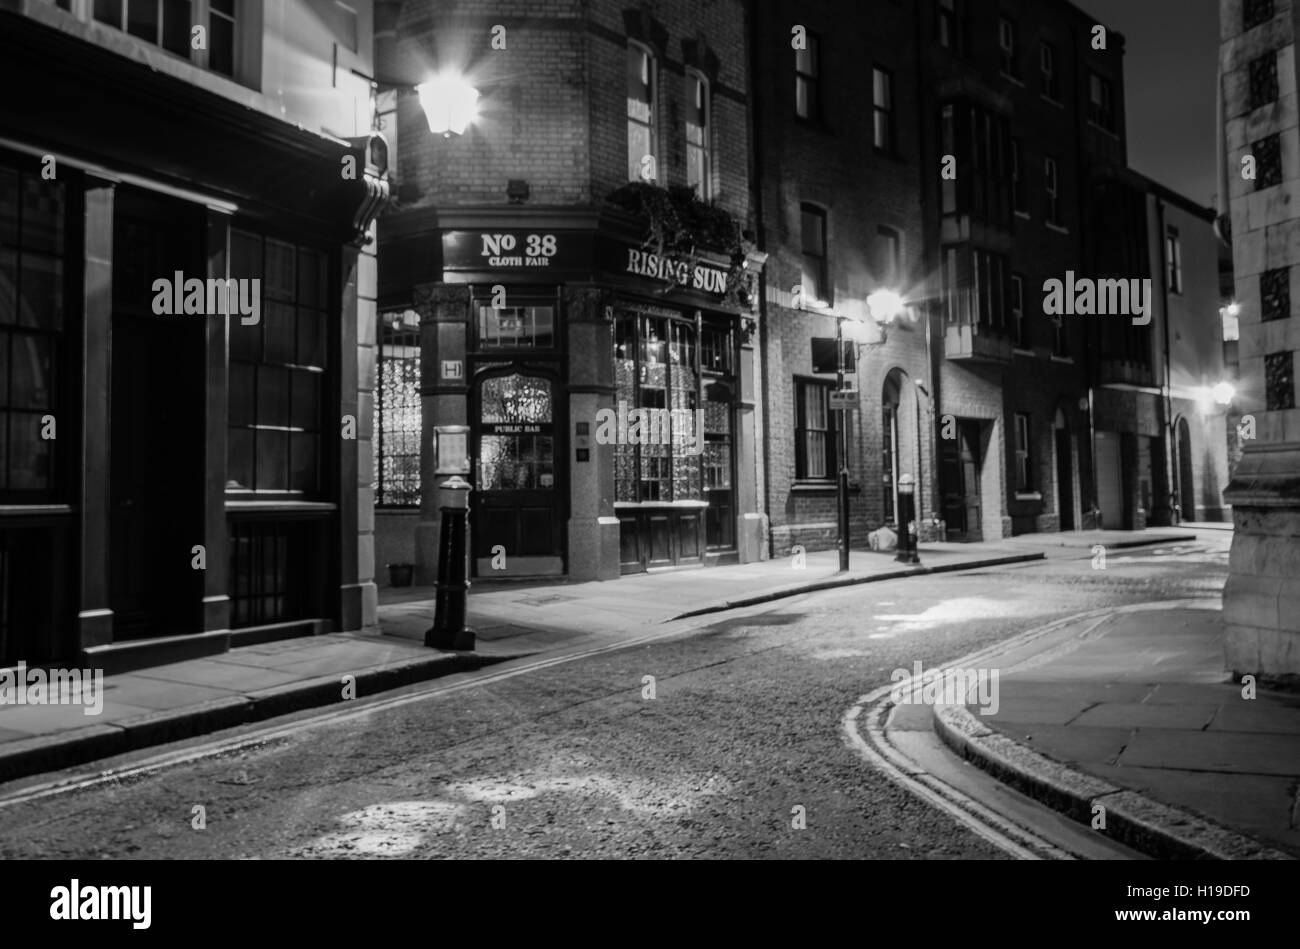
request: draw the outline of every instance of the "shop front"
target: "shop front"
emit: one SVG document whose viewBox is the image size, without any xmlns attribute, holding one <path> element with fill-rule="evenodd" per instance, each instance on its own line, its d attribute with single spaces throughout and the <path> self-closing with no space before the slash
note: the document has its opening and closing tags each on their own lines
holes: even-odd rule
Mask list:
<svg viewBox="0 0 1300 949">
<path fill-rule="evenodd" d="M 563 576 L 602 580 L 663 567 L 695 567 L 760 559 L 764 524 L 757 496 L 751 312 L 727 300 L 732 268 L 721 260 L 653 255 L 597 214 L 533 212 L 504 221 L 496 209 L 477 215 L 464 210 L 437 221 L 438 279 L 403 291 L 403 283 L 416 273 L 409 247 L 430 245 L 429 232 L 395 218 L 388 238 L 408 251 L 380 252 L 381 309 L 419 313 L 424 471 L 433 475 L 421 484 L 419 521 L 411 545 L 419 583 L 436 577 L 437 486 L 449 473 L 435 459 L 437 435 L 464 427 L 471 501 L 472 574 L 479 579 Z M 376 413 L 382 443 L 385 417 Z"/>
</svg>

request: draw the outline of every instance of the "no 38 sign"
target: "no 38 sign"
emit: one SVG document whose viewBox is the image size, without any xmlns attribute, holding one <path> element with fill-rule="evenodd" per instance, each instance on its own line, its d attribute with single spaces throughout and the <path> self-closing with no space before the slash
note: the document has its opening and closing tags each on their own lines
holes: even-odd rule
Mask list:
<svg viewBox="0 0 1300 949">
<path fill-rule="evenodd" d="M 518 249 L 519 239 L 513 234 L 507 233 L 481 234 L 482 243 L 481 256 L 488 257 L 490 266 L 509 266 L 512 254 Z M 532 233 L 524 235 L 523 256 L 529 258 L 551 258 L 557 253 L 557 237 L 553 234 L 543 234 Z M 518 254 L 512 262 L 517 263 Z"/>
</svg>

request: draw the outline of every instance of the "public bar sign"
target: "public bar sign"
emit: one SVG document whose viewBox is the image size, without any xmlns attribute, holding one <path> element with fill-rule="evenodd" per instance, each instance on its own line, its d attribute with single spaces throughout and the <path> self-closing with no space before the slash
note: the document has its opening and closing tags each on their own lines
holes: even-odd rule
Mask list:
<svg viewBox="0 0 1300 949">
<path fill-rule="evenodd" d="M 461 230 L 444 231 L 442 237 L 443 269 L 449 271 L 504 272 L 521 272 L 544 273 L 551 270 L 584 269 L 590 265 L 591 251 L 591 238 L 589 234 L 559 231 L 510 229 L 497 231 Z"/>
</svg>

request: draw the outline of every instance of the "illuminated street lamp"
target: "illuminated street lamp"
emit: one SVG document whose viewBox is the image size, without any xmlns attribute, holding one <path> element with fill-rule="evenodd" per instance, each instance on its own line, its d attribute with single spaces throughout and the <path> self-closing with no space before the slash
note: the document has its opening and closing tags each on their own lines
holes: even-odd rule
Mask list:
<svg viewBox="0 0 1300 949">
<path fill-rule="evenodd" d="M 1217 384 L 1210 390 L 1217 404 L 1224 406 L 1230 405 L 1235 397 L 1236 393 L 1235 387 L 1230 383 L 1225 381 Z"/>
<path fill-rule="evenodd" d="M 443 73 L 416 86 L 416 91 L 431 132 L 448 138 L 454 135 L 461 135 L 478 114 L 479 92 L 461 76 L 451 73 Z"/>
</svg>

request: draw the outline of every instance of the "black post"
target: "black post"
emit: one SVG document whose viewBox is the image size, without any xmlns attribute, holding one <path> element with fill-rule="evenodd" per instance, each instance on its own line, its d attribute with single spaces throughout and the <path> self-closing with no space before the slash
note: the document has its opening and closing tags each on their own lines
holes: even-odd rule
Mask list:
<svg viewBox="0 0 1300 949">
<path fill-rule="evenodd" d="M 899 532 L 897 562 L 909 564 L 920 564 L 917 544 L 912 541 L 910 526 L 915 517 L 915 484 L 910 474 L 899 478 Z M 918 542 L 919 540 L 919 523 L 918 525 Z"/>
<path fill-rule="evenodd" d="M 836 415 L 837 435 L 837 459 L 838 465 L 837 486 L 839 552 L 839 570 L 846 573 L 850 568 L 850 513 L 848 483 L 847 442 L 847 412 L 838 411 Z M 843 392 L 845 379 L 845 368 L 843 330 L 843 317 L 836 316 L 837 372 L 837 391 Z"/>
<path fill-rule="evenodd" d="M 441 485 L 442 496 L 439 560 L 434 624 L 425 634 L 425 646 L 442 649 L 474 650 L 476 639 L 474 631 L 465 625 L 469 584 L 468 572 L 467 529 L 469 484 L 461 478 L 453 477 Z"/>
</svg>

